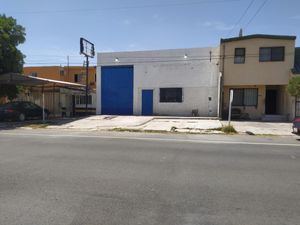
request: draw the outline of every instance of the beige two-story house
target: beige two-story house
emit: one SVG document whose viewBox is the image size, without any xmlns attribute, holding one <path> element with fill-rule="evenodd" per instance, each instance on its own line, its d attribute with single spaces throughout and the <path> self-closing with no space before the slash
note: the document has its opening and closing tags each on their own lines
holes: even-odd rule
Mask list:
<svg viewBox="0 0 300 225">
<path fill-rule="evenodd" d="M 240 112 L 240 117 L 252 120 L 278 121 L 291 120 L 294 118 L 295 110 L 295 99 L 288 95 L 286 88 L 294 67 L 295 55 L 295 44 L 296 36 L 267 35 L 258 34 L 225 39 L 221 39 L 220 54 L 221 58 L 220 65 L 220 69 L 222 76 L 223 88 L 222 92 L 223 96 L 221 101 L 223 114 L 224 116 L 228 112 L 229 102 L 229 95 L 231 88 L 234 93 L 232 106 L 235 112 Z"/>
</svg>

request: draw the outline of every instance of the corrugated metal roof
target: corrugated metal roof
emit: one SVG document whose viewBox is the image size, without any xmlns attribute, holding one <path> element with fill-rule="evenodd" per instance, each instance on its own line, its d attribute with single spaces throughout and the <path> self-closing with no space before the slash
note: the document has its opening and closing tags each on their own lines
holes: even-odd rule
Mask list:
<svg viewBox="0 0 300 225">
<path fill-rule="evenodd" d="M 81 87 L 85 87 L 85 85 L 75 83 L 62 81 L 50 79 L 43 78 L 31 76 L 28 76 L 28 77 L 36 80 L 43 81 L 47 83 L 51 83 L 64 85 L 68 86 Z"/>
<path fill-rule="evenodd" d="M 24 76 L 18 73 L 7 73 L 5 74 L 1 74 L 0 77 L 0 84 L 12 84 L 17 85 L 30 86 L 34 86 L 46 84 L 46 82 L 44 81 L 39 80 L 35 79 L 32 79 L 27 76 Z"/>
<path fill-rule="evenodd" d="M 18 73 L 7 73 L 5 74 L 1 74 L 0 77 L 0 84 L 10 84 L 26 86 L 35 86 L 51 84 L 55 84 L 58 86 L 64 87 L 81 88 L 85 88 L 85 85 L 75 83 L 67 82 L 56 80 L 42 78 L 30 76 L 26 76 Z"/>
</svg>

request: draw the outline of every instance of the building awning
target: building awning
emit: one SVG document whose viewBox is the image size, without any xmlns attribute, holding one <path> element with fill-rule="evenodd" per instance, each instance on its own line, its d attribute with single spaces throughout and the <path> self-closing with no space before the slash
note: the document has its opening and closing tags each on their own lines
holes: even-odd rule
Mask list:
<svg viewBox="0 0 300 225">
<path fill-rule="evenodd" d="M 5 74 L 1 74 L 0 77 L 0 84 L 10 84 L 23 86 L 27 86 L 36 87 L 41 86 L 54 85 L 57 87 L 70 88 L 74 89 L 83 90 L 85 89 L 85 85 L 69 82 L 62 81 L 49 79 L 36 77 L 32 76 L 27 76 L 17 73 L 7 73 Z"/>
</svg>

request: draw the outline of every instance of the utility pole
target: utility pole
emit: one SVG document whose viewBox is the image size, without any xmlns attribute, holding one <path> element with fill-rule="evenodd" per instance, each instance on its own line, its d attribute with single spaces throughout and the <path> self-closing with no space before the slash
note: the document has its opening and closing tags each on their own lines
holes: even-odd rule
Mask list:
<svg viewBox="0 0 300 225">
<path fill-rule="evenodd" d="M 89 60 L 87 55 L 86 57 L 86 82 L 85 97 L 85 104 L 86 102 L 85 109 L 85 114 L 88 115 L 88 76 L 89 64 Z"/>
<path fill-rule="evenodd" d="M 83 38 L 80 38 L 80 54 L 83 54 L 86 58 L 86 75 L 85 100 L 85 114 L 88 115 L 88 96 L 89 98 L 88 94 L 89 90 L 88 79 L 89 61 L 89 57 L 93 58 L 95 54 L 94 44 L 87 40 Z"/>
<path fill-rule="evenodd" d="M 229 113 L 228 118 L 228 126 L 230 126 L 231 122 L 231 115 L 233 98 L 234 93 L 233 90 L 230 90 L 230 93 L 229 100 L 230 98 L 229 103 L 229 111 L 228 115 Z"/>
</svg>

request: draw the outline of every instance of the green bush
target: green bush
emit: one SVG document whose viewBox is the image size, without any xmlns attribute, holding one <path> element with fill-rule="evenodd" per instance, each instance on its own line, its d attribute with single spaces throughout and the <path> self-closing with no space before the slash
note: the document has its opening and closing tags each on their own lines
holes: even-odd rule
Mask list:
<svg viewBox="0 0 300 225">
<path fill-rule="evenodd" d="M 287 87 L 287 89 L 288 93 L 292 96 L 300 96 L 300 78 L 299 76 L 295 76 L 290 78 L 289 83 Z"/>
<path fill-rule="evenodd" d="M 223 126 L 221 130 L 223 132 L 227 134 L 233 134 L 237 133 L 237 132 L 233 126 L 231 125 L 225 125 L 227 126 Z"/>
</svg>

